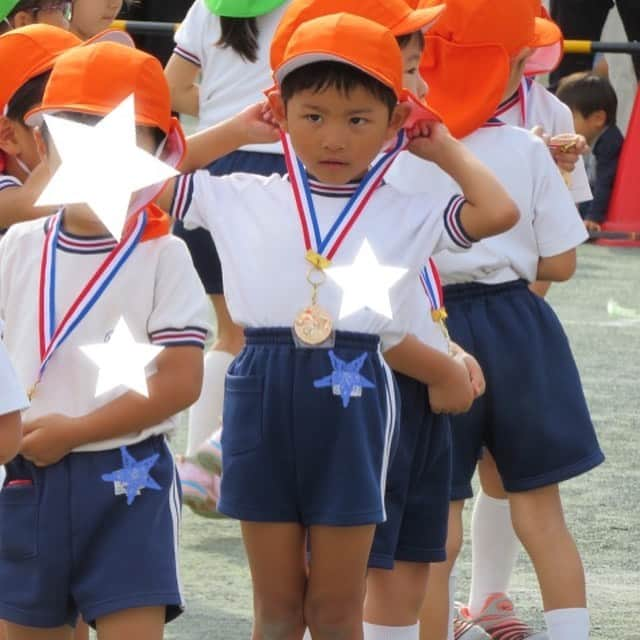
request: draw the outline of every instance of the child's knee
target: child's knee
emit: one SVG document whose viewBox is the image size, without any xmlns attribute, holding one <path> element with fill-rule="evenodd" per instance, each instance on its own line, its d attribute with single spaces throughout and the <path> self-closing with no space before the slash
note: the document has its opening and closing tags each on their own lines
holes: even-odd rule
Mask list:
<svg viewBox="0 0 640 640">
<path fill-rule="evenodd" d="M 262 597 L 255 596 L 255 624 L 262 640 L 287 640 L 295 635 L 298 630 L 301 634 L 304 627 L 303 607 L 302 599 L 295 597 L 289 599 Z"/>
<path fill-rule="evenodd" d="M 512 523 L 517 536 L 525 545 L 534 543 L 538 540 L 547 540 L 552 539 L 566 532 L 567 528 L 557 487 L 555 485 L 537 490 L 510 495 Z"/>
<path fill-rule="evenodd" d="M 306 623 L 310 630 L 312 636 L 316 633 L 322 637 L 343 633 L 358 625 L 362 626 L 362 618 L 364 594 L 347 597 L 342 594 L 336 594 L 325 592 L 324 594 L 308 595 L 304 607 L 304 615 Z"/>
</svg>

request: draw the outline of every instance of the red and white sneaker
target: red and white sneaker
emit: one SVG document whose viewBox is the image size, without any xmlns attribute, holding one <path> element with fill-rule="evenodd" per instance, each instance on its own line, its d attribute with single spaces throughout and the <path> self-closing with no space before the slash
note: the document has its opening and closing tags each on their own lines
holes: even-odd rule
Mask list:
<svg viewBox="0 0 640 640">
<path fill-rule="evenodd" d="M 550 640 L 547 632 L 537 632 L 526 623 L 517 617 L 513 603 L 505 593 L 494 593 L 488 597 L 481 612 L 476 617 L 471 618 L 468 608 L 461 606 L 460 615 L 465 618 L 482 627 L 490 636 L 494 640 Z"/>
<path fill-rule="evenodd" d="M 454 640 L 491 640 L 491 636 L 480 626 L 464 614 L 465 607 L 461 603 L 456 603 L 453 624 L 453 630 Z"/>
</svg>

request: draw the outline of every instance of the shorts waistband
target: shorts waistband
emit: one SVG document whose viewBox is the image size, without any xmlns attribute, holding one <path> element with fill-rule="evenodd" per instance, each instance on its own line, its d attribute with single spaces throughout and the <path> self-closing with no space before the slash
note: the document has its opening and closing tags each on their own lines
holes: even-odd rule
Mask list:
<svg viewBox="0 0 640 640">
<path fill-rule="evenodd" d="M 280 345 L 293 347 L 295 346 L 292 334 L 292 329 L 287 327 L 271 327 L 267 328 L 245 328 L 244 333 L 247 345 Z M 379 336 L 375 334 L 343 331 L 335 331 L 335 347 L 360 349 L 372 352 L 377 351 L 379 344 Z"/>
<path fill-rule="evenodd" d="M 447 285 L 443 288 L 445 303 L 448 301 L 455 301 L 461 299 L 473 297 L 485 297 L 519 290 L 528 289 L 530 283 L 522 279 L 496 284 L 488 284 L 475 282 Z"/>
</svg>

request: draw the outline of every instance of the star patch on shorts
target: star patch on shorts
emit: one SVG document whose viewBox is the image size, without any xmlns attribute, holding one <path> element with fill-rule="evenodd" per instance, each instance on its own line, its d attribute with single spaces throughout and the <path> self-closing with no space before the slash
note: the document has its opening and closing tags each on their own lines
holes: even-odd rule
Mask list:
<svg viewBox="0 0 640 640">
<path fill-rule="evenodd" d="M 149 457 L 139 461 L 133 458 L 125 446 L 120 448 L 122 459 L 122 468 L 116 470 L 110 473 L 102 474 L 102 480 L 106 482 L 114 482 L 114 495 L 126 495 L 128 505 L 132 505 L 136 497 L 140 495 L 143 489 L 162 490 L 159 484 L 150 476 L 149 472 L 156 463 L 160 454 L 155 454 Z"/>
<path fill-rule="evenodd" d="M 375 384 L 360 374 L 360 372 L 368 356 L 368 353 L 364 353 L 353 361 L 347 362 L 337 357 L 331 349 L 328 353 L 334 371 L 329 375 L 314 381 L 314 388 L 321 388 L 331 387 L 334 395 L 341 397 L 344 409 L 348 407 L 351 398 L 356 397 L 361 397 L 363 388 L 375 388 Z"/>
</svg>

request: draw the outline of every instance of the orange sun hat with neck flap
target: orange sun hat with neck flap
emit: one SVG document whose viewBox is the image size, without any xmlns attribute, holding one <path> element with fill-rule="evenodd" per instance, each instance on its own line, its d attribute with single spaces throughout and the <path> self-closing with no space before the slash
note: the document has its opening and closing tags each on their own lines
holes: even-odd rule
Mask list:
<svg viewBox="0 0 640 640">
<path fill-rule="evenodd" d="M 271 46 L 271 67 L 276 70 L 282 62 L 287 44 L 298 26 L 307 21 L 323 16 L 340 13 L 346 13 L 369 19 L 390 29 L 396 37 L 420 31 L 426 32 L 440 15 L 444 9 L 444 5 L 423 8 L 418 10 L 402 0 L 294 0 L 285 11 L 274 35 Z"/>
<path fill-rule="evenodd" d="M 129 96 L 134 95 L 136 124 L 160 129 L 167 135 L 157 155 L 164 162 L 174 168 L 178 167 L 184 155 L 186 147 L 184 136 L 179 121 L 172 116 L 170 93 L 161 64 L 155 57 L 134 48 L 111 42 L 105 42 L 86 47 L 77 47 L 62 54 L 56 61 L 46 88 L 41 106 L 28 113 L 25 120 L 30 127 L 41 124 L 44 115 L 54 115 L 61 112 L 73 112 L 103 117 L 109 114 Z M 133 215 L 149 205 L 163 189 L 164 182 L 141 190 L 133 197 L 128 214 Z M 169 232 L 169 218 L 152 207 L 150 222 L 143 238 L 148 239 Z"/>
<path fill-rule="evenodd" d="M 28 81 L 51 69 L 59 55 L 74 47 L 99 41 L 111 40 L 126 43 L 131 41 L 130 37 L 122 31 L 110 30 L 101 33 L 85 43 L 69 31 L 43 23 L 37 23 L 12 30 L 0 36 L 0 59 L 12 62 L 5 64 L 0 81 L 0 114 L 5 114 L 8 104 L 17 91 Z"/>
<path fill-rule="evenodd" d="M 561 61 L 564 55 L 564 40 L 560 31 L 561 36 L 559 40 L 548 46 L 537 48 L 531 56 L 527 60 L 525 66 L 525 75 L 530 76 L 534 76 L 549 73 L 557 68 Z M 558 26 L 552 20 L 546 9 L 539 0 L 531 0 L 532 7 L 537 18 L 550 22 L 560 30 Z"/>
<path fill-rule="evenodd" d="M 509 0 L 503 3 L 492 0 L 447 0 L 446 7 L 441 17 L 425 37 L 426 45 L 420 68 L 421 74 L 429 86 L 429 101 L 442 115 L 445 123 L 455 137 L 462 138 L 470 134 L 492 117 L 503 98 L 510 77 L 512 60 L 525 48 L 538 49 L 548 47 L 562 41 L 562 33 L 553 22 L 536 17 L 539 12 L 534 12 L 531 0 Z M 430 5 L 437 4 L 432 0 L 420 4 Z"/>
<path fill-rule="evenodd" d="M 403 63 L 401 50 L 392 31 L 378 23 L 366 18 L 345 13 L 339 13 L 324 16 L 306 21 L 299 25 L 288 41 L 280 63 L 274 70 L 274 80 L 279 87 L 286 76 L 302 66 L 323 61 L 335 61 L 355 67 L 393 90 L 399 102 L 411 104 L 412 113 L 406 125 L 408 127 L 420 120 L 442 120 L 438 114 L 403 87 Z"/>
</svg>

